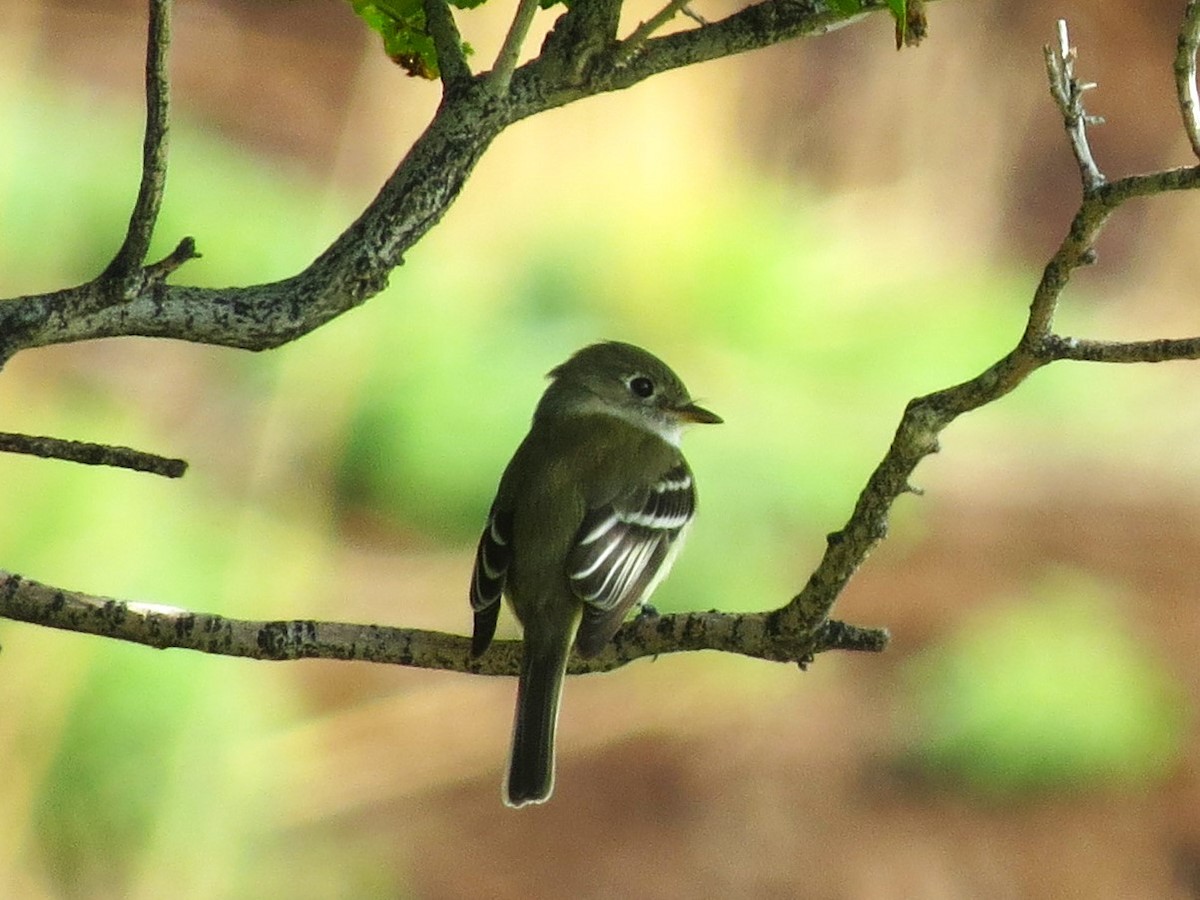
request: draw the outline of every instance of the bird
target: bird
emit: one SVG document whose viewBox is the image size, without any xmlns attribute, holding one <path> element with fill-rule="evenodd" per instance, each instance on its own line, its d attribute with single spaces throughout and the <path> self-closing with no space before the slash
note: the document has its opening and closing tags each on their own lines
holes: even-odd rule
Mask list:
<svg viewBox="0 0 1200 900">
<path fill-rule="evenodd" d="M 640 347 L 615 340 L 586 345 L 548 373 L 550 382 L 535 409 L 530 428 L 502 475 L 477 547 L 469 594 L 474 616 L 471 655 L 483 656 L 495 634 L 502 598 L 506 597 L 523 630 L 522 649 L 509 767 L 503 785 L 503 801 L 511 808 L 546 802 L 554 791 L 555 737 L 562 687 L 572 646 L 581 657 L 594 657 L 608 645 L 630 611 L 646 601 L 669 571 L 693 519 L 698 501 L 693 475 L 679 447 L 683 430 L 690 424 L 721 424 L 722 418 L 694 403 L 682 381 L 664 362 Z"/>
</svg>

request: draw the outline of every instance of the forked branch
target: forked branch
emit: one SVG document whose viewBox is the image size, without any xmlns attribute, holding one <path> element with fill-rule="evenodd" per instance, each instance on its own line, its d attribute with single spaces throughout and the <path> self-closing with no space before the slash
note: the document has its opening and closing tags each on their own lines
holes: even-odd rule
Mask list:
<svg viewBox="0 0 1200 900">
<path fill-rule="evenodd" d="M 1069 142 L 1081 171 L 1083 198 L 1064 240 L 1046 266 L 1034 293 L 1025 330 L 1012 350 L 973 379 L 910 401 L 887 453 L 871 476 L 845 528 L 830 537 L 825 555 L 803 591 L 778 613 L 783 632 L 803 635 L 828 615 L 842 589 L 873 547 L 886 535 L 888 516 L 897 497 L 912 490 L 910 478 L 919 461 L 938 450 L 938 436 L 956 417 L 999 399 L 1020 385 L 1034 370 L 1061 359 L 1106 362 L 1154 362 L 1200 358 L 1200 337 L 1124 342 L 1086 340 L 1054 334 L 1052 327 L 1058 304 L 1074 269 L 1096 262 L 1094 244 L 1108 218 L 1129 198 L 1200 188 L 1200 168 L 1174 169 L 1128 177 L 1108 183 L 1092 156 L 1085 131 L 1100 120 L 1083 112 L 1082 94 L 1093 86 L 1076 82 L 1074 72 L 1076 52 L 1069 44 L 1065 22 L 1058 22 L 1058 43 L 1045 48 L 1051 94 L 1063 115 Z"/>
<path fill-rule="evenodd" d="M 169 127 L 169 81 L 166 56 L 170 40 L 170 0 L 149 0 L 145 74 L 146 119 L 139 189 L 123 243 L 103 273 L 90 284 L 96 306 L 122 304 L 157 286 L 183 264 L 197 256 L 193 239 L 185 237 L 169 255 L 147 267 L 145 262 L 161 205 L 167 169 L 167 139 Z M 0 452 L 19 453 L 86 464 L 119 467 L 177 478 L 186 472 L 187 462 L 118 446 L 4 432 L 0 434 Z M 12 351 L 0 343 L 0 368 Z"/>
</svg>

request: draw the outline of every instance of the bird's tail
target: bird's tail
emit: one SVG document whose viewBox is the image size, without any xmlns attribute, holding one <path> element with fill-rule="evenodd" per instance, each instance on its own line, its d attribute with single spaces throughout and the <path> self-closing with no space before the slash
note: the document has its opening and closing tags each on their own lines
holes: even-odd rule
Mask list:
<svg viewBox="0 0 1200 900">
<path fill-rule="evenodd" d="M 570 649 L 570 642 L 547 649 L 530 647 L 528 640 L 523 651 L 509 771 L 504 787 L 504 798 L 507 805 L 514 807 L 545 802 L 553 791 L 555 762 L 555 734 L 563 682 Z"/>
</svg>

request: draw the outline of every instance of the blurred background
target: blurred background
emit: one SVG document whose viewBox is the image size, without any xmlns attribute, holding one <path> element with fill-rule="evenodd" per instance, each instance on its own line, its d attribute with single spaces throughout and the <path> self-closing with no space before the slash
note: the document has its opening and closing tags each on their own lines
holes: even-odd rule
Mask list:
<svg viewBox="0 0 1200 900">
<path fill-rule="evenodd" d="M 1181 4 L 983 0 L 931 4 L 927 43 L 898 54 L 884 15 L 823 37 L 684 70 L 521 123 L 498 139 L 443 222 L 411 252 L 383 295 L 288 347 L 263 355 L 163 341 L 117 339 L 21 353 L 0 377 L 1 429 L 136 446 L 191 461 L 183 481 L 0 456 L 0 567 L 66 588 L 247 618 L 308 617 L 470 631 L 466 592 L 475 541 L 499 474 L 524 430 L 549 368 L 592 339 L 630 339 L 662 355 L 728 424 L 688 437 L 703 502 L 688 548 L 655 601 L 662 610 L 776 608 L 800 587 L 886 447 L 907 399 L 973 376 L 1016 342 L 1034 284 L 1076 208 L 1079 179 L 1046 90 L 1041 50 L 1064 15 L 1104 126 L 1091 132 L 1097 158 L 1109 177 L 1190 162 L 1173 101 L 1171 64 Z M 821 655 L 809 671 L 709 653 L 670 657 L 567 684 L 556 793 L 550 805 L 513 813 L 499 803 L 515 690 L 513 681 L 334 662 L 266 663 L 166 652 L 0 621 L 0 897 L 459 897 L 1200 897 L 1200 658 L 1200 469 L 1196 363 L 1127 367 L 1059 363 L 1010 396 L 955 423 L 915 476 L 925 496 L 900 498 L 884 542 L 837 605 L 837 616 L 893 631 L 883 656 Z M 202 253 L 176 280 L 215 285 L 275 280 L 305 266 L 363 208 L 431 116 L 439 90 L 394 68 L 343 0 L 184 0 L 175 11 L 172 158 L 157 251 L 193 234 Z M 92 278 L 118 246 L 137 186 L 144 3 L 0 0 L 0 296 L 50 290 Z M 1097 265 L 1072 279 L 1059 320 L 1063 333 L 1115 339 L 1196 334 L 1200 196 L 1131 204 L 1108 225 Z M 496 53 L 511 3 L 459 15 L 480 67 Z M 722 16 L 729 0 L 695 0 L 697 13 Z M 656 8 L 630 0 L 626 29 Z"/>
</svg>

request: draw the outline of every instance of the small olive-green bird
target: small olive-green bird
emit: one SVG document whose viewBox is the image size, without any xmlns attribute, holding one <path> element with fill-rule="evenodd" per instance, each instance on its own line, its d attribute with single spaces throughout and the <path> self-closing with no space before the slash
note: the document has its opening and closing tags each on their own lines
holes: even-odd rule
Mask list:
<svg viewBox="0 0 1200 900">
<path fill-rule="evenodd" d="M 550 383 L 535 410 L 530 429 L 503 474 L 477 550 L 470 594 L 474 614 L 473 655 L 484 654 L 494 635 L 502 598 L 505 594 L 523 628 L 523 649 L 509 769 L 504 788 L 505 803 L 514 807 L 547 801 L 553 791 L 555 733 L 562 685 L 572 645 L 584 658 L 598 654 L 614 635 L 633 606 L 644 603 L 669 569 L 697 507 L 693 475 L 680 450 L 681 431 L 690 423 L 721 423 L 720 417 L 694 404 L 679 377 L 657 357 L 629 343 L 606 342 L 587 346 L 549 373 Z"/>
</svg>

